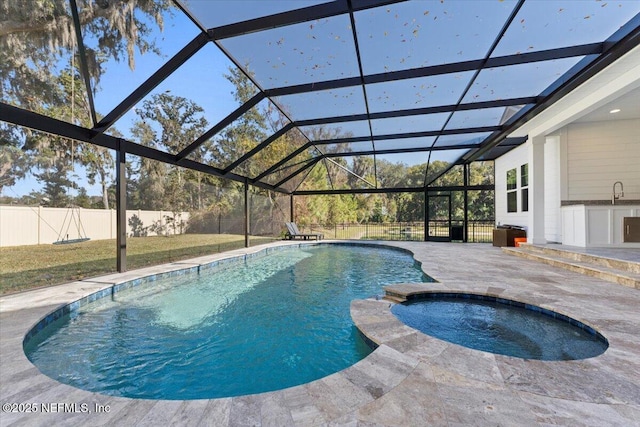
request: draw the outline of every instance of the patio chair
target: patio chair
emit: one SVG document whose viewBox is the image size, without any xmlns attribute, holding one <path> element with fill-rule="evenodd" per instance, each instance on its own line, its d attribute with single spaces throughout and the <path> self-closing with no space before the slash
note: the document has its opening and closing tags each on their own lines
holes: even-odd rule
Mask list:
<svg viewBox="0 0 640 427">
<path fill-rule="evenodd" d="M 306 234 L 300 232 L 297 226 L 294 222 L 287 222 L 285 224 L 287 228 L 287 232 L 284 237 L 289 240 L 300 238 L 304 240 L 314 239 L 316 240 L 320 240 L 324 238 L 324 235 L 320 233 L 316 233 Z"/>
</svg>

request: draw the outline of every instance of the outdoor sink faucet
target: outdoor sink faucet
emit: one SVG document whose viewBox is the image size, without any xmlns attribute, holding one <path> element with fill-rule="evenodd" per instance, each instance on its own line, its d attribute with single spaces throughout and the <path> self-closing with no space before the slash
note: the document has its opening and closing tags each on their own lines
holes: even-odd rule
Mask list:
<svg viewBox="0 0 640 427">
<path fill-rule="evenodd" d="M 620 181 L 616 181 L 613 186 L 612 205 L 615 205 L 615 200 L 620 199 L 618 198 L 624 197 L 624 192 L 623 183 Z M 620 184 L 620 193 L 616 193 L 616 185 L 619 184 Z"/>
</svg>

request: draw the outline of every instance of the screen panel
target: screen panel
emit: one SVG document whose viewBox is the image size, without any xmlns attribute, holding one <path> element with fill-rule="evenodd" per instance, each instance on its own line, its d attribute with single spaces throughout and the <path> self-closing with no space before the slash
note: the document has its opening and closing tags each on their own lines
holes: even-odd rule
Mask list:
<svg viewBox="0 0 640 427">
<path fill-rule="evenodd" d="M 295 2 L 288 0 L 271 0 L 267 1 L 261 0 L 225 0 L 208 1 L 196 0 L 177 0 L 206 28 L 212 28 L 267 16 L 328 2 L 325 0 L 296 0 Z"/>
<path fill-rule="evenodd" d="M 355 76 L 359 75 L 357 57 L 348 15 L 339 15 L 334 17 L 267 30 L 221 40 L 222 47 L 226 50 L 255 77 L 259 85 L 265 89 L 302 84 Z"/>
<path fill-rule="evenodd" d="M 534 51 L 599 42 L 607 38 L 620 28 L 621 24 L 626 22 L 640 12 L 640 3 L 633 1 L 582 1 L 560 0 L 558 1 L 527 1 L 520 10 L 514 21 L 500 41 L 492 56 L 510 55 Z"/>
<path fill-rule="evenodd" d="M 403 2 L 357 12 L 355 18 L 365 75 L 483 58 L 502 27 L 504 21 L 514 8 L 515 1 L 500 1 L 424 2 L 419 1 Z"/>
<path fill-rule="evenodd" d="M 448 74 L 370 84 L 366 86 L 369 107 L 371 113 L 396 110 L 400 110 L 456 104 L 472 76 L 472 72 L 461 72 Z"/>
</svg>

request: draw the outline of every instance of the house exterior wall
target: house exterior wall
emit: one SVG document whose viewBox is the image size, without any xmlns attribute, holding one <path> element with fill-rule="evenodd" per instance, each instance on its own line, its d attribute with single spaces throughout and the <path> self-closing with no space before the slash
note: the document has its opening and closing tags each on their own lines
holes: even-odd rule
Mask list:
<svg viewBox="0 0 640 427">
<path fill-rule="evenodd" d="M 614 182 L 621 181 L 624 185 L 624 198 L 631 200 L 640 200 L 640 120 L 619 120 L 615 121 L 570 124 L 566 127 L 567 137 L 567 200 L 571 201 L 590 200 L 611 200 Z"/>
<path fill-rule="evenodd" d="M 544 237 L 549 242 L 563 242 L 562 227 L 563 215 L 561 207 L 563 202 L 578 202 L 611 201 L 614 182 L 621 181 L 624 185 L 624 200 L 640 200 L 640 120 L 620 120 L 613 121 L 570 124 L 546 137 L 544 150 Z M 529 228 L 530 217 L 527 212 L 522 212 L 522 203 L 520 189 L 520 165 L 531 162 L 530 140 L 495 160 L 495 185 L 496 191 L 495 214 L 496 224 L 512 224 Z M 518 212 L 507 212 L 507 190 L 506 177 L 507 171 L 514 168 L 517 170 L 518 194 Z M 529 211 L 533 209 L 532 192 L 529 196 Z M 528 170 L 532 170 L 531 163 Z"/>
<path fill-rule="evenodd" d="M 495 160 L 495 216 L 496 224 L 506 224 L 522 226 L 528 226 L 528 212 L 522 212 L 522 204 L 520 188 L 520 184 L 521 174 L 520 169 L 521 165 L 528 163 L 529 154 L 528 149 L 530 142 L 527 142 L 512 150 Z M 517 170 L 517 212 L 507 212 L 507 184 L 506 179 L 507 171 L 514 168 Z"/>
</svg>

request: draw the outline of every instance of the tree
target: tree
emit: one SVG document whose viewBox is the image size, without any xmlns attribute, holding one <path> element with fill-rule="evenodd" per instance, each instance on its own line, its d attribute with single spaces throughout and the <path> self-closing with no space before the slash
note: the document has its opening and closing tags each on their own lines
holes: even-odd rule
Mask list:
<svg viewBox="0 0 640 427">
<path fill-rule="evenodd" d="M 100 183 L 102 204 L 103 209 L 109 209 L 109 187 L 113 180 L 112 172 L 115 161 L 109 149 L 96 145 L 82 142 L 66 141 L 65 147 L 58 147 L 62 151 L 66 151 L 72 162 L 77 161 L 86 168 L 88 182 L 92 185 Z M 65 98 L 72 100 L 55 109 L 60 111 L 59 116 L 68 117 L 68 121 L 87 127 L 92 127 L 90 108 L 85 88 L 81 80 L 80 72 L 77 67 L 71 67 L 60 75 L 61 90 L 65 92 Z M 114 128 L 110 130 L 112 136 L 118 137 L 122 136 L 118 130 Z M 46 139 L 42 142 L 47 143 Z"/>
<path fill-rule="evenodd" d="M 348 174 L 348 183 L 347 181 L 348 188 L 365 188 L 369 187 L 375 183 L 375 176 L 374 169 L 375 169 L 373 156 L 357 156 L 352 158 L 352 167 L 351 172 L 353 173 Z"/>
<path fill-rule="evenodd" d="M 137 162 L 130 156 L 128 156 L 127 167 L 128 172 L 127 189 L 128 206 L 134 207 L 140 209 L 159 210 L 163 208 L 164 188 L 164 183 L 167 172 L 167 165 L 144 157 L 138 158 Z M 132 135 L 139 141 L 141 145 L 150 146 L 154 146 L 156 135 L 151 125 L 141 120 L 135 124 L 131 131 Z"/>
<path fill-rule="evenodd" d="M 494 220 L 494 211 L 495 193 L 491 190 L 482 190 L 478 191 L 469 191 L 469 218 L 472 220 Z M 494 184 L 494 163 L 489 160 L 484 162 L 472 162 L 469 169 L 470 173 L 469 181 L 471 185 Z"/>
<path fill-rule="evenodd" d="M 424 219 L 424 197 L 423 193 L 399 193 L 393 198 L 396 202 L 396 221 L 405 222 L 410 222 Z"/>
<path fill-rule="evenodd" d="M 136 122 L 131 130 L 132 134 L 144 145 L 173 153 L 176 153 L 191 143 L 207 129 L 208 123 L 203 116 L 203 109 L 192 101 L 182 97 L 172 95 L 167 93 L 153 95 L 150 99 L 144 101 L 141 109 L 135 110 L 140 120 Z M 193 172 L 185 171 L 178 167 L 172 167 L 160 162 L 144 158 L 140 160 L 138 169 L 132 169 L 138 177 L 138 189 L 139 207 L 145 209 L 165 209 L 170 206 L 173 211 L 183 211 L 194 207 L 193 200 L 202 200 L 202 186 L 191 187 L 186 185 L 186 179 Z M 199 193 L 194 196 L 188 194 L 188 189 L 194 189 Z M 202 151 L 198 151 L 196 155 L 200 155 Z M 201 178 L 200 174 L 195 177 Z"/>
<path fill-rule="evenodd" d="M 18 127 L 0 121 L 0 194 L 4 186 L 14 186 L 18 180 L 23 178 L 30 171 L 31 158 L 22 147 L 24 144 L 17 143 L 20 139 L 29 137 L 30 132 L 25 135 Z"/>
<path fill-rule="evenodd" d="M 212 159 L 217 167 L 224 168 L 228 166 L 265 139 L 267 136 L 269 111 L 265 110 L 258 104 L 247 111 L 233 123 L 225 128 L 215 138 L 215 143 L 212 148 Z M 224 77 L 234 85 L 235 89 L 233 94 L 236 101 L 241 105 L 250 100 L 256 92 L 256 88 L 247 76 L 240 70 L 234 67 L 229 67 L 229 73 Z"/>
<path fill-rule="evenodd" d="M 57 173 L 63 173 L 65 178 L 76 162 L 86 167 L 89 183 L 93 185 L 97 181 L 101 184 L 103 205 L 105 209 L 109 209 L 108 188 L 112 174 L 113 158 L 109 150 L 96 145 L 72 141 L 64 138 L 30 130 L 7 126 L 2 128 L 11 133 L 10 137 L 3 140 L 2 156 L 14 156 L 13 160 L 6 157 L 0 165 L 7 184 L 12 185 L 29 171 L 35 170 L 34 176 L 45 185 L 49 177 L 57 181 L 50 186 L 57 188 L 67 182 L 66 191 L 75 187 L 70 180 L 58 179 Z M 78 70 L 70 67 L 62 71 L 57 80 L 56 88 L 62 98 L 68 98 L 70 102 L 55 106 L 49 106 L 47 112 L 43 105 L 38 111 L 44 114 L 50 114 L 87 127 L 91 126 L 89 107 L 80 79 Z M 22 138 L 22 148 L 14 144 Z M 55 165 L 55 174 L 47 169 Z"/>
<path fill-rule="evenodd" d="M 79 188 L 78 193 L 74 199 L 73 204 L 76 206 L 84 208 L 91 208 L 93 207 L 91 199 L 88 194 L 85 188 Z"/>
<path fill-rule="evenodd" d="M 0 96 L 5 102 L 52 117 L 88 127 L 92 127 L 84 82 L 78 74 L 77 42 L 68 0 L 7 0 L 0 3 Z M 77 0 L 79 16 L 85 43 L 87 63 L 93 90 L 98 88 L 105 61 L 126 59 L 130 67 L 134 68 L 136 48 L 141 54 L 150 51 L 158 52 L 151 38 L 155 26 L 162 29 L 164 14 L 169 12 L 173 6 L 170 0 Z M 111 164 L 105 150 L 89 144 L 79 153 L 73 143 L 61 144 L 48 136 L 0 122 L 0 188 L 4 185 L 12 185 L 30 170 L 52 161 L 39 159 L 46 145 L 49 153 L 56 152 L 58 158 L 62 157 L 59 153 L 63 151 L 71 158 L 76 159 L 87 166 L 90 180 L 98 179 L 102 185 L 104 206 L 108 208 L 108 170 Z M 48 175 L 40 173 L 40 180 Z M 94 45 L 87 45 L 90 40 Z M 53 142 L 55 149 L 50 149 Z"/>
<path fill-rule="evenodd" d="M 81 152 L 81 162 L 87 169 L 87 174 L 88 182 L 92 185 L 98 182 L 101 188 L 102 209 L 109 209 L 110 205 L 109 200 L 109 187 L 113 180 L 111 172 L 115 163 L 112 153 L 106 148 L 91 144 L 83 144 Z"/>
<path fill-rule="evenodd" d="M 326 224 L 329 225 L 333 225 L 345 222 L 349 223 L 357 221 L 357 199 L 351 195 L 336 195 L 334 196 L 330 196 L 329 211 L 328 209 Z"/>
<path fill-rule="evenodd" d="M 0 2 L 0 16 L 4 16 L 0 23 L 0 78 L 2 82 L 2 98 L 28 109 L 33 109 L 42 104 L 59 105 L 64 101 L 49 83 L 55 80 L 60 60 L 75 54 L 77 42 L 68 0 L 9 0 Z M 169 0 L 77 0 L 79 17 L 85 40 L 95 40 L 98 44 L 94 47 L 87 46 L 86 53 L 89 73 L 96 87 L 104 70 L 101 67 L 108 57 L 117 60 L 126 57 L 132 70 L 135 65 L 135 48 L 143 53 L 157 49 L 150 37 L 154 29 L 149 23 L 154 23 L 162 30 L 163 16 L 172 6 Z"/>
<path fill-rule="evenodd" d="M 75 183 L 68 178 L 69 169 L 65 162 L 61 160 L 57 160 L 51 167 L 44 171 L 35 175 L 38 180 L 44 183 L 43 194 L 47 205 L 53 207 L 67 207 L 70 202 L 70 198 L 66 189 L 74 187 Z"/>
</svg>

